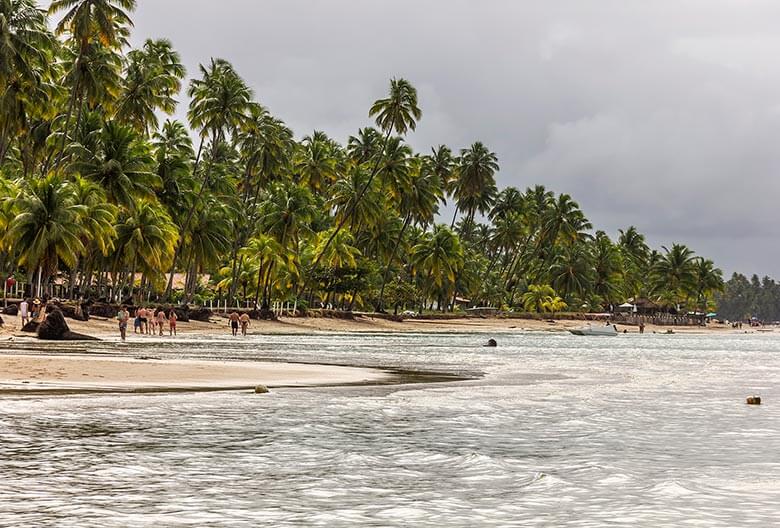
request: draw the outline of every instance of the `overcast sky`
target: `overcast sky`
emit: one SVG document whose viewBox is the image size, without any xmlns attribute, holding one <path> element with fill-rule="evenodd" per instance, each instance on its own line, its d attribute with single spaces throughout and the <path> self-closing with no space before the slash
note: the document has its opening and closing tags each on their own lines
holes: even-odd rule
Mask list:
<svg viewBox="0 0 780 528">
<path fill-rule="evenodd" d="M 424 116 L 408 141 L 421 152 L 443 143 L 457 150 L 479 139 L 497 153 L 500 162 L 499 187 L 542 184 L 552 190 L 571 194 L 595 226 L 615 237 L 619 228 L 635 225 L 655 247 L 681 241 L 728 272 L 737 271 L 780 276 L 780 246 L 777 241 L 780 182 L 780 1 L 760 0 L 428 0 L 138 0 L 133 38 L 136 44 L 148 37 L 168 37 L 180 52 L 190 73 L 214 56 L 229 59 L 254 90 L 257 99 L 293 128 L 299 138 L 317 128 L 342 141 L 370 122 L 366 113 L 372 101 L 385 95 L 389 77 L 405 77 L 417 87 Z"/>
</svg>

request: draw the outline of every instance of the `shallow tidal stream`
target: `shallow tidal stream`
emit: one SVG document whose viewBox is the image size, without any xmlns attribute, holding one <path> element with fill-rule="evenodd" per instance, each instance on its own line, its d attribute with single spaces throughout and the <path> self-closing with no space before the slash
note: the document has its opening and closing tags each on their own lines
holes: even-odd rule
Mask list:
<svg viewBox="0 0 780 528">
<path fill-rule="evenodd" d="M 180 339 L 175 342 L 141 339 L 125 348 L 106 342 L 88 345 L 90 352 L 165 357 L 284 360 L 372 366 L 462 375 L 470 380 L 457 382 L 274 390 L 266 396 L 245 392 L 142 394 L 0 396 L 0 526 L 181 526 L 497 526 L 675 526 L 737 527 L 780 526 L 780 334 L 688 335 L 621 335 L 612 339 L 547 333 L 496 334 L 499 348 L 482 348 L 487 335 L 459 334 L 283 335 L 228 339 Z M 761 394 L 763 406 L 745 406 L 745 396 Z M 19 344 L 0 350 L 19 354 Z M 81 352 L 85 345 L 68 345 Z"/>
</svg>

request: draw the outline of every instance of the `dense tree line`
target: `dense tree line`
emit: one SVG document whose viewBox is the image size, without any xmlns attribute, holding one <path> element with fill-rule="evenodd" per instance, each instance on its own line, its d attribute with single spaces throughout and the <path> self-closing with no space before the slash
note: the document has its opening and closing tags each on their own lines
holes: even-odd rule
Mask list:
<svg viewBox="0 0 780 528">
<path fill-rule="evenodd" d="M 716 296 L 718 308 L 718 317 L 733 321 L 747 320 L 753 317 L 766 322 L 780 321 L 780 285 L 768 277 L 761 279 L 755 274 L 749 279 L 742 274 L 734 273 L 730 279 L 726 282 L 723 291 Z"/>
<path fill-rule="evenodd" d="M 723 283 L 719 269 L 681 244 L 653 251 L 634 227 L 621 230 L 616 240 L 594 229 L 572 196 L 552 192 L 543 186 L 497 189 L 498 156 L 480 141 L 456 150 L 440 144 L 425 152 L 414 152 L 405 139 L 423 118 L 415 88 L 405 79 L 391 79 L 388 92 L 368 109 L 373 125 L 358 130 L 343 145 L 319 130 L 300 138 L 260 103 L 230 62 L 211 58 L 189 78 L 171 41 L 148 40 L 135 50 L 128 43 L 135 0 L 55 0 L 45 13 L 31 0 L 0 0 L 0 264 L 3 274 L 21 273 L 44 293 L 58 276 L 67 284 L 69 295 L 197 302 L 215 296 L 267 306 L 273 301 L 331 305 L 345 309 L 452 308 L 461 297 L 475 304 L 537 311 L 594 310 L 642 296 L 667 305 L 704 309 Z M 186 123 L 160 117 L 174 112 L 183 89 L 190 99 Z M 441 205 L 454 203 L 455 215 L 448 224 L 437 223 Z M 172 270 L 186 274 L 184 290 L 174 290 Z M 203 273 L 211 273 L 211 284 L 204 288 L 196 278 Z M 50 32 L 48 16 L 56 17 Z"/>
</svg>

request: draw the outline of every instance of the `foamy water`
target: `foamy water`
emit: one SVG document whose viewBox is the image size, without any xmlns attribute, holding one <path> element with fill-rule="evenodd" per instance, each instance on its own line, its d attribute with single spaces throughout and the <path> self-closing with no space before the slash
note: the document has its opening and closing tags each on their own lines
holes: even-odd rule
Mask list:
<svg viewBox="0 0 780 528">
<path fill-rule="evenodd" d="M 689 336 L 623 335 L 613 338 L 592 338 L 555 334 L 497 335 L 499 348 L 481 348 L 485 335 L 441 335 L 274 336 L 165 343 L 150 338 L 121 349 L 121 353 L 178 357 L 261 358 L 419 369 L 484 377 L 458 383 L 310 389 L 278 389 L 267 395 L 232 392 L 155 395 L 37 396 L 0 398 L 0 524 L 10 526 L 255 526 L 262 522 L 274 526 L 773 526 L 780 518 L 780 335 Z M 756 393 L 765 401 L 760 407 L 744 405 L 744 397 Z M 90 350 L 117 353 L 114 343 L 97 343 Z"/>
</svg>

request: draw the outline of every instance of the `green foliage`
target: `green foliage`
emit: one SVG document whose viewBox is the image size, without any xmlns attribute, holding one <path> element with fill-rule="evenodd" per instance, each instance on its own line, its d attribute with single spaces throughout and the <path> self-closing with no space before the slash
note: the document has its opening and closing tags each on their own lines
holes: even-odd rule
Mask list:
<svg viewBox="0 0 780 528">
<path fill-rule="evenodd" d="M 178 53 L 167 39 L 150 39 L 130 50 L 133 0 L 54 0 L 49 8 L 53 21 L 30 0 L 0 0 L 0 269 L 26 275 L 44 292 L 55 275 L 66 277 L 71 291 L 119 298 L 132 293 L 148 299 L 198 301 L 214 298 L 267 305 L 282 299 L 354 309 L 454 308 L 466 297 L 474 305 L 556 312 L 566 308 L 595 310 L 640 297 L 689 309 L 707 309 L 722 286 L 721 272 L 710 261 L 675 243 L 670 250 L 652 251 L 635 227 L 620 231 L 616 241 L 594 229 L 572 195 L 552 193 L 543 186 L 497 189 L 498 156 L 479 140 L 456 150 L 442 144 L 417 154 L 407 139 L 423 116 L 415 87 L 406 79 L 391 79 L 387 92 L 368 108 L 369 121 L 342 145 L 319 129 L 300 138 L 255 98 L 251 89 L 229 61 L 215 58 L 197 68 L 189 80 Z M 731 312 L 768 314 L 773 285 L 755 287 L 733 277 L 719 301 Z M 186 124 L 170 119 L 158 123 L 161 114 L 174 114 L 184 86 L 189 100 Z M 437 215 L 446 202 L 457 211 L 448 228 Z M 203 290 L 199 276 L 211 274 L 210 286 Z"/>
</svg>

